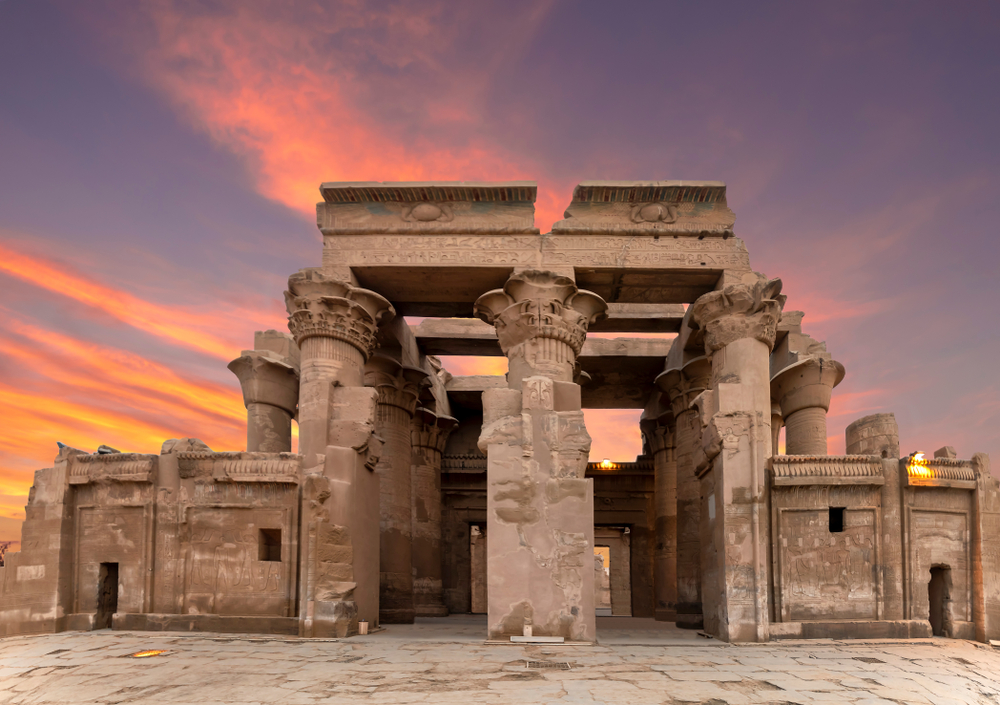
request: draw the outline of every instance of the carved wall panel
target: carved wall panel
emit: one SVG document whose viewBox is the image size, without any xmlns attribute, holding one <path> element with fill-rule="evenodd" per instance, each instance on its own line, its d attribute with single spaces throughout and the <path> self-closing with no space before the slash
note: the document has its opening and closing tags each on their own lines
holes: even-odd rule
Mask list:
<svg viewBox="0 0 1000 705">
<path fill-rule="evenodd" d="M 225 506 L 199 506 L 186 508 L 187 530 L 185 552 L 184 611 L 189 614 L 292 616 L 294 561 L 292 535 L 292 512 L 288 509 L 271 509 Z M 261 560 L 262 530 L 281 532 L 280 560 Z"/>
<path fill-rule="evenodd" d="M 877 585 L 878 541 L 878 518 L 876 508 L 847 508 L 844 514 L 844 526 L 841 532 L 830 532 L 828 507 L 816 508 L 782 508 L 777 510 L 778 521 L 776 543 L 777 572 L 779 578 L 777 608 L 783 621 L 846 619 L 878 619 Z"/>
<path fill-rule="evenodd" d="M 97 611 L 100 567 L 102 563 L 117 563 L 119 580 L 118 595 L 118 613 L 140 613 L 148 610 L 149 581 L 151 573 L 152 512 L 149 506 L 77 506 L 75 556 L 76 572 L 74 613 L 93 613 Z"/>
</svg>

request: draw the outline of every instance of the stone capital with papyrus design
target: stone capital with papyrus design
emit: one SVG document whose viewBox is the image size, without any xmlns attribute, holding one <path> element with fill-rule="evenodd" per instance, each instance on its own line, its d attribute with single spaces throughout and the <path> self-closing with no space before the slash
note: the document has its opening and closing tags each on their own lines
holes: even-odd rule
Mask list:
<svg viewBox="0 0 1000 705">
<path fill-rule="evenodd" d="M 712 369 L 711 364 L 707 357 L 698 357 L 689 361 L 681 367 L 669 369 L 657 376 L 656 383 L 669 399 L 675 419 L 690 408 L 695 398 L 710 386 Z"/>
<path fill-rule="evenodd" d="M 228 368 L 236 375 L 240 382 L 246 407 L 256 403 L 263 403 L 282 409 L 295 416 L 299 391 L 299 374 L 297 369 L 286 360 L 269 351 L 245 350 L 241 356 L 229 363 Z"/>
<path fill-rule="evenodd" d="M 357 287 L 324 274 L 316 268 L 302 270 L 290 276 L 285 298 L 289 319 L 289 328 L 299 346 L 305 338 L 324 337 L 343 341 L 358 349 L 366 359 L 371 356 L 376 346 L 375 338 L 379 325 L 388 322 L 396 313 L 387 299 L 372 291 Z"/>
<path fill-rule="evenodd" d="M 511 361 L 523 359 L 529 369 L 511 382 L 518 388 L 521 378 L 538 374 L 562 381 L 572 381 L 575 363 L 586 337 L 590 325 L 606 315 L 607 305 L 601 297 L 591 292 L 578 289 L 571 278 L 547 271 L 526 270 L 512 275 L 502 289 L 493 290 L 479 297 L 474 308 L 475 315 L 495 326 L 501 348 Z"/>
<path fill-rule="evenodd" d="M 706 356 L 710 357 L 713 353 L 738 340 L 745 338 L 753 338 L 765 344 L 769 350 L 773 348 L 779 319 L 786 297 L 781 294 L 781 279 L 768 280 L 758 273 L 758 281 L 753 285 L 741 283 L 729 285 L 719 291 L 713 291 L 703 295 L 692 306 L 692 316 L 689 323 L 692 327 L 704 330 Z"/>
<path fill-rule="evenodd" d="M 421 407 L 416 410 L 411 428 L 411 444 L 414 449 L 426 448 L 441 454 L 444 450 L 449 435 L 458 425 L 458 421 L 452 417 L 444 415 L 439 415 L 428 409 Z"/>
<path fill-rule="evenodd" d="M 389 357 L 382 355 L 373 355 L 365 365 L 364 386 L 373 387 L 378 394 L 377 402 L 380 407 L 394 407 L 411 418 L 415 410 L 421 389 L 429 383 L 429 374 L 421 369 L 404 365 Z"/>
</svg>

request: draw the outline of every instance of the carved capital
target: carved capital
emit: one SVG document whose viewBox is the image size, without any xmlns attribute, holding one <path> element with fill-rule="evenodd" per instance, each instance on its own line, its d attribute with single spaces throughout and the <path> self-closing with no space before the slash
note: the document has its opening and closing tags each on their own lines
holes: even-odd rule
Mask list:
<svg viewBox="0 0 1000 705">
<path fill-rule="evenodd" d="M 666 393 L 670 401 L 675 419 L 689 409 L 697 396 L 710 387 L 711 379 L 711 364 L 707 357 L 697 357 L 686 363 L 683 367 L 669 369 L 659 375 L 655 380 L 660 389 Z"/>
<path fill-rule="evenodd" d="M 832 389 L 842 381 L 845 375 L 845 370 L 842 364 L 833 360 L 827 355 L 807 355 L 778 372 L 771 380 L 771 397 L 779 404 L 782 417 L 786 419 L 796 412 L 808 408 L 822 408 L 824 412 L 829 410 L 832 393 Z"/>
<path fill-rule="evenodd" d="M 229 363 L 228 367 L 238 378 L 242 388 L 245 406 L 254 403 L 263 403 L 282 409 L 295 416 L 299 390 L 299 376 L 296 368 L 270 351 L 246 351 L 238 358 Z"/>
<path fill-rule="evenodd" d="M 743 338 L 752 338 L 764 343 L 769 349 L 773 348 L 778 322 L 785 299 L 781 292 L 781 279 L 766 280 L 761 274 L 755 285 L 741 284 L 730 284 L 720 291 L 712 291 L 702 296 L 693 304 L 690 324 L 695 328 L 704 330 L 706 355 L 710 355 L 723 347 Z"/>
<path fill-rule="evenodd" d="M 654 454 L 666 451 L 673 451 L 676 447 L 675 435 L 673 426 L 663 425 L 657 425 L 648 435 L 650 449 Z"/>
<path fill-rule="evenodd" d="M 421 448 L 427 448 L 442 454 L 448 438 L 452 430 L 458 426 L 458 421 L 450 416 L 438 415 L 427 409 L 422 407 L 416 410 L 411 431 L 411 444 L 414 449 Z"/>
<path fill-rule="evenodd" d="M 375 388 L 378 394 L 377 404 L 398 407 L 411 417 L 414 413 L 421 388 L 429 383 L 429 375 L 424 370 L 403 365 L 391 358 L 381 355 L 375 355 L 366 363 L 364 379 L 366 386 Z"/>
<path fill-rule="evenodd" d="M 289 277 L 289 287 L 285 294 L 286 307 L 289 315 L 289 329 L 294 336 L 297 344 L 310 337 L 328 337 L 344 341 L 358 349 L 366 358 L 370 357 L 376 345 L 375 337 L 379 325 L 388 322 L 396 313 L 387 299 L 372 291 L 357 287 L 325 275 L 317 269 L 303 269 Z"/>
<path fill-rule="evenodd" d="M 478 299 L 474 308 L 475 315 L 495 326 L 501 348 L 506 355 L 518 346 L 535 339 L 548 339 L 560 342 L 572 351 L 573 359 L 567 361 L 572 364 L 582 348 L 589 326 L 606 315 L 607 305 L 601 297 L 591 292 L 578 289 L 570 278 L 545 271 L 529 270 L 511 275 L 503 289 L 488 291 Z"/>
</svg>

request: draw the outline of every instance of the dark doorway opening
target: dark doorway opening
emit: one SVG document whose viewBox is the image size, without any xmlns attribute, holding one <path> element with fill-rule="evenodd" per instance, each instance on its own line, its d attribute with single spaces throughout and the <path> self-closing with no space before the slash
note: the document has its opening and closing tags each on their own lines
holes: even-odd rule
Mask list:
<svg viewBox="0 0 1000 705">
<path fill-rule="evenodd" d="M 950 595 L 950 566 L 933 566 L 930 571 L 931 576 L 928 586 L 929 610 L 929 618 L 934 636 L 950 636 L 951 629 L 949 609 Z"/>
<path fill-rule="evenodd" d="M 832 533 L 839 533 L 844 531 L 844 517 L 846 508 L 842 507 L 829 507 L 829 531 Z"/>
<path fill-rule="evenodd" d="M 258 558 L 259 561 L 275 562 L 281 562 L 281 547 L 282 549 L 281 529 L 259 529 Z"/>
<path fill-rule="evenodd" d="M 100 563 L 98 587 L 98 605 L 95 623 L 95 629 L 110 629 L 112 625 L 112 617 L 117 611 L 118 603 L 119 581 L 118 563 Z"/>
</svg>

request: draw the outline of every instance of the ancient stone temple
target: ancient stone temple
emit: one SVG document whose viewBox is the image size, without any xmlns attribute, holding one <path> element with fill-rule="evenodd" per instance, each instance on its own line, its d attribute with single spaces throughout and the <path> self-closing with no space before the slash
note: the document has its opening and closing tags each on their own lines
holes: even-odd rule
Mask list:
<svg viewBox="0 0 1000 705">
<path fill-rule="evenodd" d="M 552 639 L 588 643 L 598 639 L 598 614 L 656 618 L 733 642 L 761 642 L 776 638 L 945 636 L 981 640 L 1000 637 L 1000 490 L 983 453 L 961 460 L 951 448 L 901 457 L 895 417 L 888 413 L 861 418 L 847 428 L 846 456 L 828 456 L 826 415 L 845 368 L 826 347 L 803 331 L 803 312 L 785 311 L 781 280 L 754 272 L 721 182 L 581 182 L 563 218 L 545 235 L 534 228 L 535 183 L 329 183 L 316 213 L 324 241 L 322 261 L 291 275 L 286 293 L 289 332 L 263 331 L 229 366 L 242 385 L 248 425 L 246 449 L 214 450 L 194 438 L 166 440 L 159 455 L 60 449 L 53 466 L 36 473 L 23 530 L 23 549 L 0 568 L 0 635 L 99 628 L 281 633 L 310 637 L 351 636 L 361 629 L 467 612 L 487 614 L 486 641 Z M 632 461 L 588 463 L 591 440 L 582 411 L 589 408 L 642 409 L 643 453 Z M 507 356 L 506 376 L 451 376 L 438 355 Z"/>
</svg>

